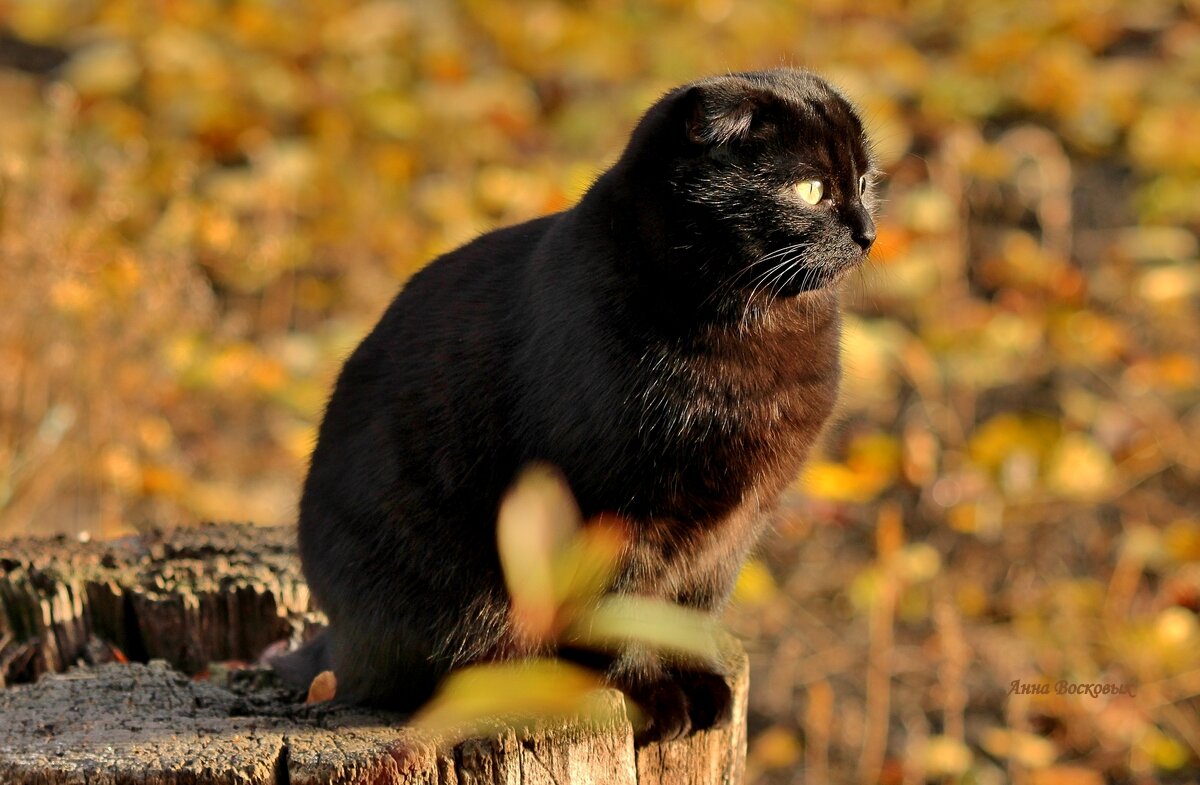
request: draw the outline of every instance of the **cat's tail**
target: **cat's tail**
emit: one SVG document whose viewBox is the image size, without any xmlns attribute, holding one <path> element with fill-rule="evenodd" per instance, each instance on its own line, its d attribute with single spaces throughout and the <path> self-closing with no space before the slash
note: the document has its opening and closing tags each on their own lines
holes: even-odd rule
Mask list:
<svg viewBox="0 0 1200 785">
<path fill-rule="evenodd" d="M 287 687 L 302 693 L 307 692 L 314 678 L 321 672 L 333 669 L 332 656 L 330 649 L 330 635 L 328 630 L 324 630 L 299 648 L 278 657 L 273 658 L 267 662 L 276 672 Z"/>
</svg>

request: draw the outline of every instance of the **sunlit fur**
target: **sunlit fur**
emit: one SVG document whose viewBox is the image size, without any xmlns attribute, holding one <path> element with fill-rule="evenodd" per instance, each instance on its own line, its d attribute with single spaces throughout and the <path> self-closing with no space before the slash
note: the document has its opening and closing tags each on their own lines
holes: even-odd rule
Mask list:
<svg viewBox="0 0 1200 785">
<path fill-rule="evenodd" d="M 586 516 L 613 511 L 632 521 L 634 537 L 612 589 L 653 596 L 716 612 L 725 602 L 739 567 L 833 408 L 838 385 L 839 316 L 833 283 L 862 259 L 875 230 L 857 184 L 871 168 L 861 124 L 850 105 L 824 81 L 801 70 L 784 70 L 712 78 L 676 89 L 652 107 L 637 126 L 623 155 L 571 210 L 490 233 L 436 260 L 411 279 L 343 368 L 321 426 L 301 502 L 299 547 L 312 593 L 331 620 L 330 634 L 279 665 L 298 686 L 320 668 L 334 667 L 340 699 L 410 709 L 424 700 L 449 668 L 475 661 L 547 653 L 513 630 L 495 541 L 495 516 L 501 496 L 524 464 L 540 460 L 560 468 Z M 668 666 L 651 656 L 627 654 L 604 661 L 611 679 L 647 705 L 658 736 L 717 721 L 728 708 L 728 691 L 714 674 Z M 795 181 L 820 177 L 830 200 L 808 206 L 794 192 Z"/>
</svg>

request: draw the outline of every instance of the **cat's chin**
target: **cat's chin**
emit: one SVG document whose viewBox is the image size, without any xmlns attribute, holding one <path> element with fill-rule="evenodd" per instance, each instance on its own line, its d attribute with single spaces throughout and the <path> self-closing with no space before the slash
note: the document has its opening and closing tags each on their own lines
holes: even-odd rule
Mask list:
<svg viewBox="0 0 1200 785">
<path fill-rule="evenodd" d="M 775 297 L 788 299 L 835 288 L 855 269 L 866 259 L 866 254 L 859 257 L 821 267 L 810 274 L 793 283 L 789 283 L 773 293 Z"/>
<path fill-rule="evenodd" d="M 838 285 L 855 270 L 859 268 L 867 259 L 867 255 L 865 253 L 839 265 L 831 271 L 828 278 L 821 288 L 831 288 Z"/>
</svg>

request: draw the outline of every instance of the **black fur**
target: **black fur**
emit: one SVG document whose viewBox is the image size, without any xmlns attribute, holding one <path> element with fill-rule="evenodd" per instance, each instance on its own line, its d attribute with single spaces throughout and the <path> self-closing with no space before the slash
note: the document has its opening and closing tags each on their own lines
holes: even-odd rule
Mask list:
<svg viewBox="0 0 1200 785">
<path fill-rule="evenodd" d="M 447 670 L 470 662 L 532 654 L 512 628 L 496 547 L 495 524 L 498 502 L 523 465 L 542 460 L 562 470 L 586 516 L 613 510 L 636 521 L 636 540 L 613 590 L 658 596 L 715 612 L 725 602 L 739 567 L 783 489 L 796 473 L 834 404 L 839 376 L 836 281 L 861 261 L 875 234 L 870 212 L 869 155 L 861 123 L 846 100 L 816 75 L 786 69 L 709 78 L 671 91 L 645 114 L 620 160 L 569 210 L 485 235 L 438 259 L 414 276 L 344 366 L 322 424 L 301 502 L 300 543 L 305 575 L 330 621 L 330 638 L 288 661 L 290 677 L 299 685 L 330 655 L 343 699 L 410 710 L 424 700 Z M 644 654 L 631 654 L 610 665 L 611 677 L 648 705 L 660 736 L 713 721 L 727 711 L 711 674 L 683 674 Z M 823 179 L 829 200 L 810 207 L 792 189 L 808 177 Z"/>
</svg>

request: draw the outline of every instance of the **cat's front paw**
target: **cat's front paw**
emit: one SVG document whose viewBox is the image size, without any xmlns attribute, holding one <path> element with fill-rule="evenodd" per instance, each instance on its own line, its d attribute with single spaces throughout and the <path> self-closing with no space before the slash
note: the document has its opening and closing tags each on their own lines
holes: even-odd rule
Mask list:
<svg viewBox="0 0 1200 785">
<path fill-rule="evenodd" d="M 723 727 L 729 723 L 732 715 L 733 693 L 725 677 L 719 674 L 705 671 L 687 671 L 677 674 L 676 678 L 686 698 L 689 722 L 692 730 L 703 730 L 714 727 Z"/>
<path fill-rule="evenodd" d="M 670 671 L 648 680 L 622 685 L 626 693 L 637 706 L 640 723 L 635 729 L 635 743 L 640 745 L 651 741 L 667 741 L 683 737 L 692 732 L 725 725 L 730 721 L 732 710 L 732 692 L 725 678 L 718 674 L 705 671 Z"/>
<path fill-rule="evenodd" d="M 629 712 L 634 719 L 634 741 L 637 746 L 651 742 L 673 740 L 687 735 L 692 727 L 688 698 L 681 684 L 668 676 L 623 687 L 628 699 L 633 700 L 637 710 Z"/>
</svg>

